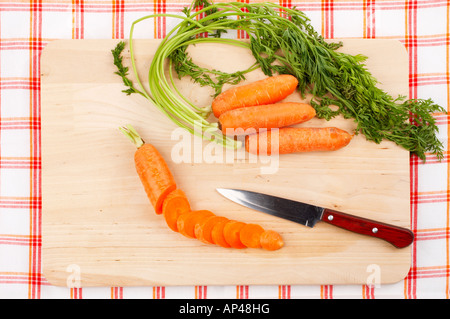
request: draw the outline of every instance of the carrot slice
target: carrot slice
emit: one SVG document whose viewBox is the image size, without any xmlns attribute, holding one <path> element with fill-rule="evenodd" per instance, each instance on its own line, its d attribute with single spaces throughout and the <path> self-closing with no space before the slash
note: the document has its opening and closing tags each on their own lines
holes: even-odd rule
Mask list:
<svg viewBox="0 0 450 319">
<path fill-rule="evenodd" d="M 236 109 L 228 111 L 220 115 L 218 123 L 219 127 L 224 134 L 239 135 L 255 133 L 261 130 L 265 130 L 273 128 L 279 128 L 301 123 L 305 122 L 313 118 L 316 114 L 315 109 L 309 104 L 293 102 L 280 102 L 280 103 L 261 105 Z"/>
<path fill-rule="evenodd" d="M 195 227 L 198 222 L 203 218 L 214 215 L 211 211 L 205 210 L 199 210 L 195 211 L 191 211 L 187 213 L 180 215 L 177 221 L 177 227 L 179 232 L 186 237 L 191 238 L 195 238 Z"/>
<path fill-rule="evenodd" d="M 225 217 L 221 216 L 217 216 L 213 215 L 215 216 L 210 216 L 202 220 L 196 224 L 195 231 L 195 237 L 201 241 L 205 243 L 212 244 L 214 244 L 212 237 L 212 230 L 216 224 L 222 221 L 227 221 L 229 220 Z"/>
<path fill-rule="evenodd" d="M 164 201 L 162 211 L 166 222 L 170 229 L 176 232 L 178 231 L 177 224 L 178 217 L 182 214 L 186 213 L 190 211 L 190 204 L 184 192 L 180 189 L 176 189 L 169 194 Z"/>
<path fill-rule="evenodd" d="M 278 129 L 274 132 L 268 131 L 258 133 L 246 136 L 245 145 L 246 151 L 253 154 L 261 154 L 265 155 L 278 154 L 284 154 L 298 152 L 327 151 L 335 151 L 349 144 L 353 136 L 347 132 L 341 129 L 333 127 L 315 128 L 301 128 L 288 127 Z"/>
<path fill-rule="evenodd" d="M 240 249 L 241 248 L 245 248 L 246 246 L 241 242 L 240 237 L 240 233 L 241 229 L 245 226 L 245 223 L 240 221 L 230 220 L 225 225 L 223 231 L 223 235 L 225 239 L 225 240 L 231 247 Z"/>
<path fill-rule="evenodd" d="M 225 239 L 224 234 L 224 227 L 229 221 L 226 217 L 225 219 L 218 222 L 214 225 L 211 231 L 211 238 L 213 243 L 217 245 L 225 248 L 229 248 L 231 247 L 227 242 Z"/>
<path fill-rule="evenodd" d="M 293 75 L 283 74 L 270 77 L 244 85 L 233 87 L 219 94 L 213 101 L 211 106 L 214 114 L 217 118 L 222 114 L 227 111 L 238 108 L 252 106 L 267 104 L 271 104 L 280 101 L 294 92 L 298 84 L 298 80 Z"/>
<path fill-rule="evenodd" d="M 260 248 L 261 246 L 260 238 L 262 233 L 264 232 L 264 228 L 262 226 L 255 224 L 246 224 L 240 231 L 240 240 L 244 246 L 251 248 Z"/>
<path fill-rule="evenodd" d="M 265 230 L 261 235 L 260 240 L 261 246 L 263 249 L 271 251 L 280 249 L 284 244 L 284 242 L 281 236 L 278 232 L 271 230 Z"/>
</svg>

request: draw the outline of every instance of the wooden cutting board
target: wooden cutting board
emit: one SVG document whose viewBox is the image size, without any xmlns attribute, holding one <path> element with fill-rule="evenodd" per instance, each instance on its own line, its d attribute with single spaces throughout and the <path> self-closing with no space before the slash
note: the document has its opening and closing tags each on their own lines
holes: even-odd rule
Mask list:
<svg viewBox="0 0 450 319">
<path fill-rule="evenodd" d="M 124 95 L 122 80 L 116 75 L 110 51 L 117 44 L 116 40 L 60 40 L 49 43 L 42 53 L 42 189 L 43 193 L 42 238 L 43 273 L 50 284 L 66 286 L 216 285 L 341 284 L 372 284 L 397 282 L 405 277 L 410 267 L 410 248 L 398 249 L 383 241 L 356 234 L 322 223 L 310 228 L 263 214 L 240 206 L 220 196 L 215 189 L 219 187 L 239 188 L 268 193 L 330 208 L 404 227 L 410 226 L 409 193 L 409 153 L 389 142 L 377 144 L 365 140 L 363 136 L 356 136 L 347 147 L 338 151 L 283 155 L 276 160 L 251 159 L 242 151 L 226 156 L 209 143 L 185 134 L 140 95 Z M 131 123 L 147 142 L 154 144 L 164 156 L 175 176 L 179 187 L 185 191 L 194 209 L 208 209 L 219 215 L 247 222 L 253 222 L 281 233 L 285 241 L 285 248 L 272 252 L 255 249 L 233 250 L 205 244 L 170 231 L 162 216 L 154 213 L 136 174 L 133 161 L 134 147 L 117 128 Z M 368 55 L 367 67 L 380 82 L 380 86 L 395 96 L 408 93 L 408 69 L 407 54 L 401 43 L 391 40 L 349 40 L 344 41 L 343 51 Z M 205 44 L 190 48 L 192 57 L 206 67 L 227 71 L 242 70 L 255 62 L 249 51 L 231 46 Z M 177 87 L 198 106 L 207 106 L 211 101 L 211 89 L 195 86 L 187 77 L 177 82 Z M 135 46 L 139 74 L 146 80 L 148 67 L 159 41 L 137 40 Z M 334 126 L 351 131 L 355 127 L 352 121 L 338 118 L 329 122 L 314 119 L 300 126 Z M 259 70 L 248 75 L 247 80 L 252 81 L 265 77 Z M 124 63 L 130 65 L 129 55 L 125 52 Z M 295 92 L 288 100 L 301 100 Z"/>
</svg>

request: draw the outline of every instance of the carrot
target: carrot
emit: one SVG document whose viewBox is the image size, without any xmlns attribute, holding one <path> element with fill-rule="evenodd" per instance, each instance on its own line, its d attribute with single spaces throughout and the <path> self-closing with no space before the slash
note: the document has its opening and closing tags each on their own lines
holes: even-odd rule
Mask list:
<svg viewBox="0 0 450 319">
<path fill-rule="evenodd" d="M 337 150 L 348 145 L 352 138 L 352 135 L 345 131 L 334 127 L 327 127 L 325 128 L 282 128 L 258 133 L 246 136 L 245 145 L 246 151 L 253 154 L 284 154 L 298 152 L 325 151 L 332 151 Z"/>
<path fill-rule="evenodd" d="M 265 231 L 264 228 L 259 225 L 250 223 L 245 225 L 244 225 L 240 231 L 240 240 L 244 246 L 251 248 L 260 248 L 261 246 L 260 240 L 261 234 Z"/>
<path fill-rule="evenodd" d="M 231 246 L 227 242 L 225 239 L 224 234 L 224 229 L 225 225 L 230 221 L 227 218 L 216 223 L 213 227 L 211 231 L 211 238 L 213 243 L 219 246 L 226 248 L 230 248 Z"/>
<path fill-rule="evenodd" d="M 224 134 L 240 135 L 245 133 L 252 129 L 256 132 L 262 129 L 279 128 L 296 124 L 302 123 L 311 119 L 316 115 L 315 109 L 309 104 L 293 102 L 279 102 L 281 103 L 270 104 L 236 109 L 228 111 L 220 115 L 219 120 L 219 129 L 221 129 Z"/>
<path fill-rule="evenodd" d="M 245 223 L 240 221 L 230 220 L 225 225 L 223 231 L 223 235 L 225 239 L 225 240 L 231 247 L 240 249 L 241 248 L 245 248 L 246 246 L 241 242 L 240 237 L 240 233 L 241 229 L 245 226 Z"/>
<path fill-rule="evenodd" d="M 292 75 L 283 74 L 266 78 L 252 83 L 231 88 L 219 94 L 213 101 L 211 106 L 214 114 L 217 118 L 223 113 L 230 110 L 243 107 L 260 105 L 265 104 L 271 104 L 282 100 L 294 92 L 298 84 L 298 80 Z"/>
<path fill-rule="evenodd" d="M 153 145 L 145 143 L 131 126 L 120 128 L 125 135 L 130 138 L 137 148 L 135 155 L 135 162 L 136 170 L 140 178 L 148 197 L 153 205 L 157 214 L 163 214 L 167 224 L 172 229 L 189 238 L 196 238 L 206 243 L 216 244 L 225 247 L 243 248 L 248 247 L 257 247 L 255 235 L 259 230 L 258 225 L 248 224 L 228 219 L 225 217 L 217 216 L 209 210 L 203 210 L 191 211 L 189 202 L 185 194 L 182 190 L 176 188 L 176 184 L 172 175 L 168 167 L 163 158 Z M 268 248 L 275 247 L 276 243 L 271 238 L 266 239 Z M 241 239 L 241 229 L 244 229 L 242 239 L 248 246 L 244 245 Z M 261 245 L 263 238 L 264 232 L 261 236 Z"/>
<path fill-rule="evenodd" d="M 176 189 L 176 183 L 168 166 L 163 157 L 153 145 L 144 142 L 132 126 L 128 125 L 129 126 L 120 128 L 124 134 L 132 140 L 137 149 L 134 155 L 135 168 L 147 195 L 157 214 L 162 214 L 162 207 L 164 200 L 170 192 Z"/>
<path fill-rule="evenodd" d="M 185 230 L 185 225 L 192 222 L 189 221 L 189 219 L 192 219 L 193 211 L 189 211 L 189 212 L 180 215 L 177 219 L 177 230 L 183 235 L 187 237 L 194 237 L 192 236 L 188 236 L 186 231 Z"/>
<path fill-rule="evenodd" d="M 198 210 L 196 211 L 191 211 L 187 213 L 183 214 L 179 216 L 177 222 L 177 226 L 179 233 L 189 238 L 195 238 L 195 228 L 197 223 L 201 221 L 201 219 L 213 215 L 212 211 L 206 210 Z"/>
<path fill-rule="evenodd" d="M 177 224 L 178 217 L 182 214 L 186 213 L 190 211 L 190 204 L 184 192 L 180 189 L 176 189 L 169 194 L 168 194 L 163 204 L 162 212 L 166 222 L 170 229 L 176 232 L 178 231 Z"/>
<path fill-rule="evenodd" d="M 205 243 L 212 244 L 214 244 L 212 237 L 212 230 L 217 223 L 223 221 L 227 221 L 229 220 L 225 217 L 221 216 L 217 216 L 213 215 L 215 216 L 210 216 L 201 220 L 201 221 L 196 224 L 195 231 L 195 237 L 201 241 Z"/>
<path fill-rule="evenodd" d="M 271 230 L 266 230 L 261 234 L 260 239 L 260 243 L 262 248 L 270 251 L 277 250 L 284 246 L 284 242 L 281 236 L 278 232 Z"/>
</svg>

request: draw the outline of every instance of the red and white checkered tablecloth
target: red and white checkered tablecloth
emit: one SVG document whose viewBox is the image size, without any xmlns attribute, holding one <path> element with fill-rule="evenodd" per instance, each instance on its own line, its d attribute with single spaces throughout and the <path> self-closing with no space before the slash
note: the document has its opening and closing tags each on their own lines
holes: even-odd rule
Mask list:
<svg viewBox="0 0 450 319">
<path fill-rule="evenodd" d="M 177 13 L 191 2 L 184 0 L 0 0 L 0 298 L 32 299 L 55 298 L 212 298 L 248 299 L 257 298 L 393 298 L 406 299 L 439 298 L 450 298 L 450 165 L 448 154 L 449 117 L 444 114 L 437 114 L 437 122 L 440 129 L 439 137 L 445 144 L 445 156 L 441 162 L 429 155 L 425 164 L 413 155 L 410 161 L 411 191 L 411 221 L 416 240 L 412 247 L 411 270 L 402 282 L 375 287 L 363 285 L 333 285 L 311 286 L 297 285 L 261 286 L 220 286 L 68 288 L 51 286 L 42 275 L 41 234 L 40 64 L 40 55 L 46 44 L 55 39 L 116 39 L 127 38 L 132 21 L 145 15 L 155 13 Z M 409 55 L 409 98 L 430 98 L 447 109 L 450 97 L 450 3 L 446 0 L 334 0 L 284 1 L 279 4 L 286 6 L 296 6 L 310 17 L 315 28 L 326 38 L 387 38 L 400 40 L 405 46 Z M 134 36 L 142 38 L 163 38 L 171 27 L 165 18 L 158 18 L 146 30 L 140 29 Z"/>
</svg>

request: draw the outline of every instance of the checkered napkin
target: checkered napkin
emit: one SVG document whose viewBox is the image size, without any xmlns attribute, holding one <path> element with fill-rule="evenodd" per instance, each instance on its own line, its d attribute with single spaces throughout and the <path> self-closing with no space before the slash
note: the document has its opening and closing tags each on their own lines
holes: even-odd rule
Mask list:
<svg viewBox="0 0 450 319">
<path fill-rule="evenodd" d="M 398 283 L 378 286 L 348 285 L 299 286 L 295 285 L 265 286 L 122 287 L 88 288 L 64 288 L 51 286 L 42 275 L 41 236 L 41 218 L 40 55 L 43 48 L 51 41 L 57 39 L 116 39 L 127 38 L 131 22 L 147 14 L 160 13 L 179 13 L 190 1 L 166 0 L 44 0 L 28 1 L 0 0 L 0 291 L 0 298 L 265 298 L 448 298 L 450 294 L 450 188 L 448 150 L 449 117 L 443 113 L 435 115 L 440 129 L 439 137 L 445 144 L 445 158 L 440 162 L 430 155 L 425 165 L 414 155 L 410 161 L 411 191 L 411 213 L 412 229 L 416 236 L 412 249 L 411 269 L 406 278 Z M 279 1 L 282 6 L 297 7 L 309 16 L 314 27 L 327 38 L 385 38 L 399 40 L 404 44 L 409 55 L 409 98 L 430 98 L 447 109 L 450 93 L 450 28 L 449 24 L 450 4 L 445 0 L 400 1 L 396 0 L 330 0 L 312 1 Z M 163 38 L 175 21 L 160 17 L 136 31 L 135 38 Z"/>
</svg>

